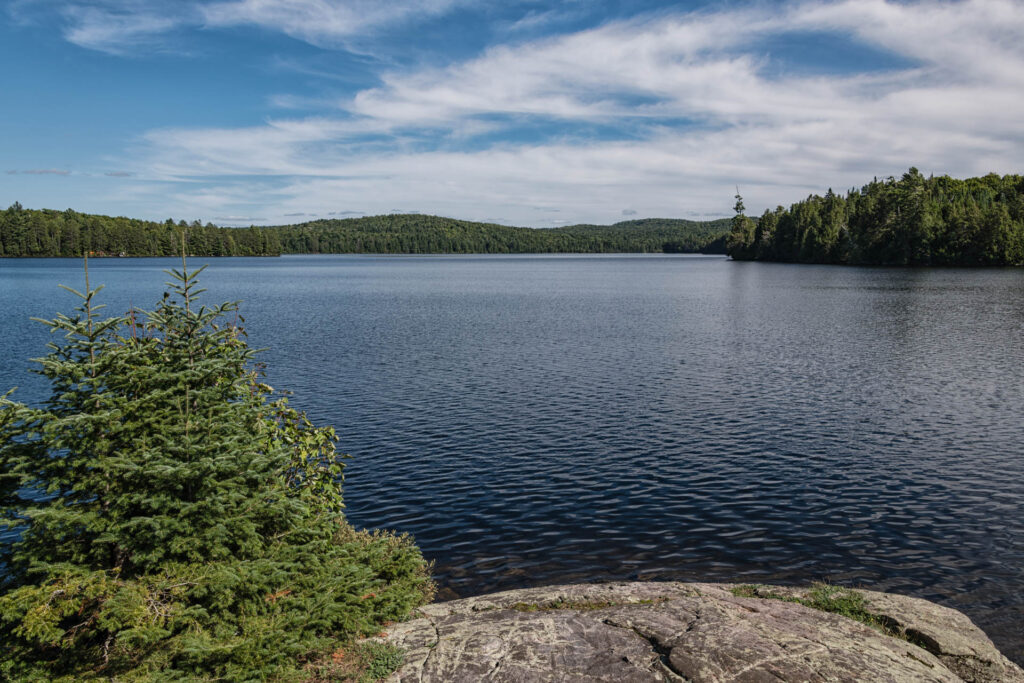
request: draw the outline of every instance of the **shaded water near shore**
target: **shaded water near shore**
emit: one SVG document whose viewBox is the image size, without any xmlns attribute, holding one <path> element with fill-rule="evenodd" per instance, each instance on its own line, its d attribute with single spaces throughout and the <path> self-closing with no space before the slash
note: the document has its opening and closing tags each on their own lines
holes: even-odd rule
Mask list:
<svg viewBox="0 0 1024 683">
<path fill-rule="evenodd" d="M 409 531 L 436 565 L 440 583 L 460 595 L 555 582 L 624 578 L 796 583 L 821 579 L 926 597 L 968 613 L 1017 662 L 1024 657 L 1024 271 L 852 268 L 733 262 L 714 257 L 656 256 L 316 257 L 213 260 L 202 280 L 209 302 L 242 298 L 251 345 L 265 348 L 271 384 L 295 390 L 294 403 L 339 430 L 342 448 L 354 456 L 347 471 L 346 500 L 353 524 Z M 81 285 L 80 262 L 50 259 L 0 261 L 0 390 L 18 384 L 21 400 L 39 399 L 45 387 L 25 374 L 28 357 L 43 355 L 48 333 L 28 316 L 47 317 L 76 303 L 55 284 Z M 90 263 L 112 313 L 157 302 L 171 259 L 109 259 Z"/>
</svg>

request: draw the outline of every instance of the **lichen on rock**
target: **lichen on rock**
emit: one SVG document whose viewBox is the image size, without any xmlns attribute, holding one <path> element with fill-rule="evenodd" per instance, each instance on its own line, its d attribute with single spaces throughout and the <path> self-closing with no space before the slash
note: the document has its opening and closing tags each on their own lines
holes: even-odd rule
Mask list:
<svg viewBox="0 0 1024 683">
<path fill-rule="evenodd" d="M 923 681 L 1024 683 L 1024 671 L 1001 655 L 988 638 L 963 614 L 921 599 L 862 590 L 843 593 L 887 626 L 882 628 L 815 607 L 816 589 L 769 587 L 749 595 L 732 584 L 630 582 L 557 586 L 516 590 L 424 606 L 418 619 L 394 626 L 382 639 L 405 650 L 404 665 L 387 680 L 395 682 L 525 681 L 751 681 Z"/>
</svg>

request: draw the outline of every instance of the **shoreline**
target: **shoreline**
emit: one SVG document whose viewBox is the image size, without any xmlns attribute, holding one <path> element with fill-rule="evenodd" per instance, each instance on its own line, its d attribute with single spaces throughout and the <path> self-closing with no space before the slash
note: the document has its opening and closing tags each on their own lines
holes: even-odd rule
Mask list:
<svg viewBox="0 0 1024 683">
<path fill-rule="evenodd" d="M 960 612 L 926 600 L 867 590 L 820 586 L 802 588 L 723 583 L 619 582 L 607 584 L 570 584 L 506 591 L 423 606 L 413 620 L 394 625 L 372 641 L 401 649 L 405 660 L 387 681 L 563 680 L 670 681 L 764 680 L 800 681 L 825 679 L 1024 683 L 1024 670 L 1004 656 L 969 618 Z"/>
</svg>

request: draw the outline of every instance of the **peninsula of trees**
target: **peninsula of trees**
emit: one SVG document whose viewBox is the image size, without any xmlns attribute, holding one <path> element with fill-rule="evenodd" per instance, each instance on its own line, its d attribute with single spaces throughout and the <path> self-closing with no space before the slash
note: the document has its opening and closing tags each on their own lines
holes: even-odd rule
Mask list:
<svg viewBox="0 0 1024 683">
<path fill-rule="evenodd" d="M 79 257 L 84 253 L 100 256 L 172 256 L 178 252 L 181 231 L 187 232 L 189 253 L 201 256 L 272 256 L 291 253 L 317 254 L 322 253 L 426 254 L 431 253 L 617 253 L 626 252 L 725 253 L 725 236 L 730 228 L 728 219 L 703 222 L 675 219 L 650 219 L 627 221 L 608 226 L 578 225 L 549 229 L 514 227 L 417 214 L 397 214 L 334 220 L 318 220 L 296 225 L 264 227 L 229 228 L 196 222 L 155 222 L 66 211 L 25 209 L 16 203 L 0 214 L 0 257 Z"/>
<path fill-rule="evenodd" d="M 1024 265 L 1024 176 L 1014 175 L 999 176 L 995 174 L 961 180 L 945 176 L 926 178 L 914 167 L 898 179 L 875 180 L 859 189 L 852 189 L 843 198 L 829 190 L 824 197 L 813 195 L 786 208 L 765 211 L 756 221 L 743 215 L 742 199 L 737 198 L 736 214 L 726 246 L 732 259 L 818 263 L 903 265 L 998 266 Z"/>
</svg>

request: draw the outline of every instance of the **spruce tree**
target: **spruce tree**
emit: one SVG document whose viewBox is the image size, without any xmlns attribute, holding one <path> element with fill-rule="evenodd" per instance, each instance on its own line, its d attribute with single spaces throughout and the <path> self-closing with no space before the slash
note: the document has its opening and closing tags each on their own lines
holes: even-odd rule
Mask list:
<svg viewBox="0 0 1024 683">
<path fill-rule="evenodd" d="M 156 679 L 246 679 L 303 677 L 302 664 L 344 640 L 378 630 L 382 621 L 400 619 L 430 596 L 431 584 L 423 557 L 407 537 L 354 531 L 342 516 L 341 463 L 331 428 L 317 428 L 262 381 L 241 328 L 237 302 L 207 308 L 198 304 L 197 271 L 189 271 L 171 270 L 170 290 L 154 310 L 102 319 L 87 277 L 77 314 L 43 321 L 65 340 L 52 343 L 38 370 L 52 383 L 50 398 L 38 408 L 15 403 L 7 394 L 0 401 L 0 486 L 5 524 L 21 531 L 20 540 L 4 551 L 5 574 L 0 592 L 0 676 L 9 680 Z"/>
<path fill-rule="evenodd" d="M 735 215 L 731 221 L 729 234 L 726 239 L 726 247 L 728 255 L 736 260 L 748 260 L 754 258 L 753 248 L 755 223 L 744 215 L 745 207 L 737 186 L 736 201 L 734 207 Z"/>
</svg>

